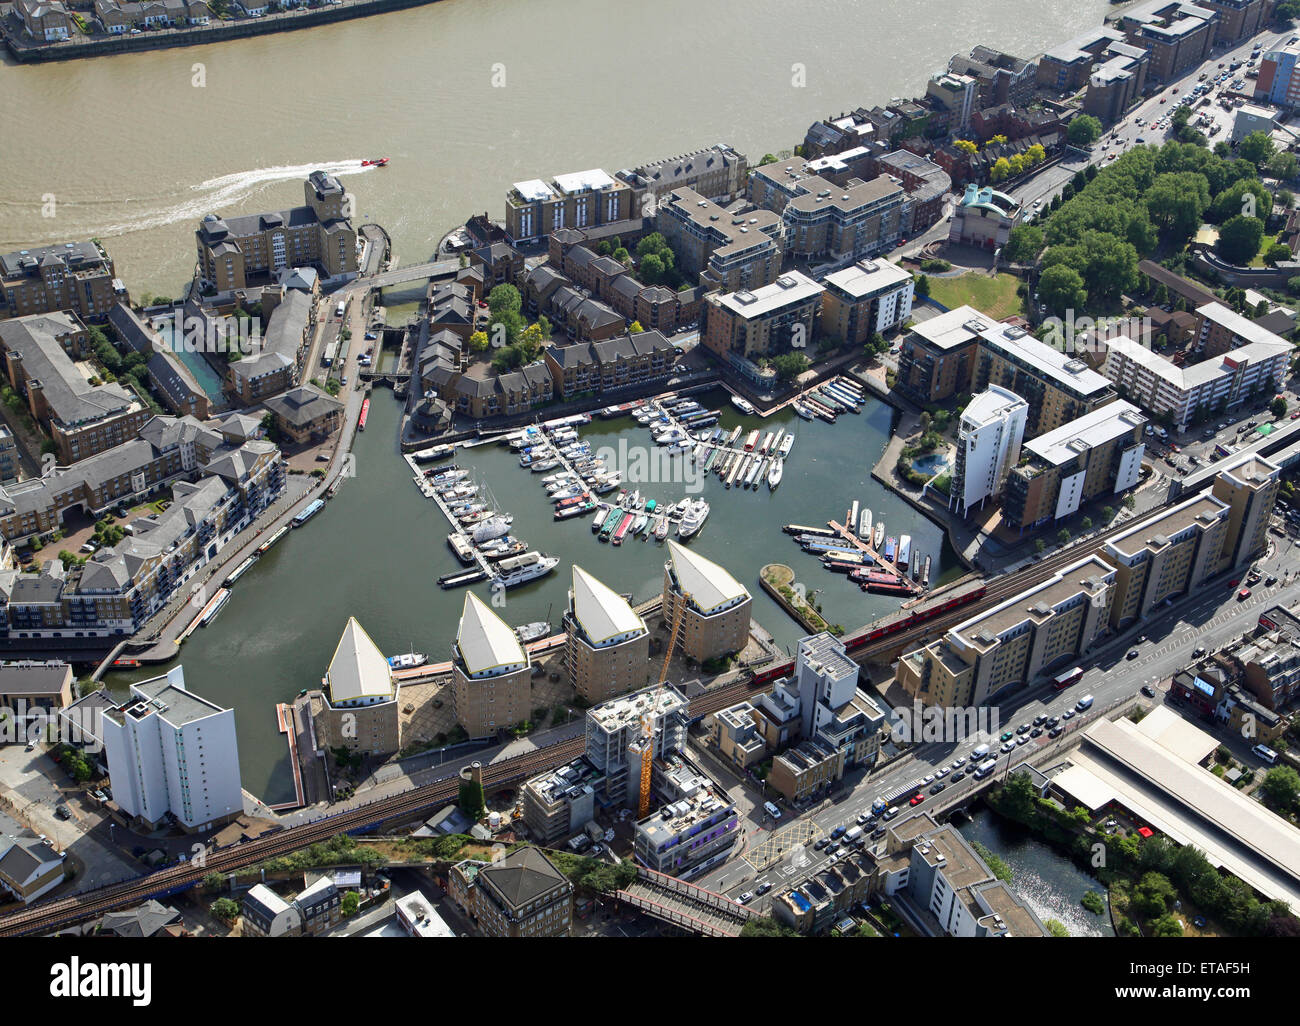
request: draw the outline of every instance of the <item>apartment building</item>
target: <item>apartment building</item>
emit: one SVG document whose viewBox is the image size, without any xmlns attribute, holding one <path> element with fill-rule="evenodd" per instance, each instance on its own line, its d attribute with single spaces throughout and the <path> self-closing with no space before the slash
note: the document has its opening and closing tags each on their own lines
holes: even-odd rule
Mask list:
<svg viewBox="0 0 1300 1026">
<path fill-rule="evenodd" d="M 1216 26 L 1215 45 L 1226 46 L 1262 32 L 1275 6 L 1270 0 L 1198 0 L 1198 5 L 1215 12 L 1218 16 Z"/>
<path fill-rule="evenodd" d="M 846 752 L 818 739 L 806 738 L 773 757 L 766 783 L 790 802 L 803 803 L 815 795 L 827 791 L 843 776 L 847 757 Z"/>
<path fill-rule="evenodd" d="M 762 760 L 768 749 L 763 733 L 759 729 L 758 721 L 762 714 L 747 699 L 714 714 L 712 742 L 724 759 L 741 770 Z"/>
<path fill-rule="evenodd" d="M 1258 328 L 1261 333 L 1271 336 L 1240 346 L 1218 357 L 1181 367 L 1125 336 L 1107 339 L 1107 351 L 1102 371 L 1120 392 L 1155 418 L 1168 416 L 1177 430 L 1184 430 L 1193 419 L 1205 419 L 1263 391 L 1274 390 L 1287 376 L 1292 344 Z"/>
<path fill-rule="evenodd" d="M 979 93 L 979 82 L 971 75 L 942 73 L 931 77 L 927 84 L 926 96 L 951 113 L 949 132 L 958 137 L 964 137 L 969 130 L 971 116 L 977 108 Z"/>
<path fill-rule="evenodd" d="M 145 355 L 150 387 L 170 412 L 178 416 L 191 416 L 204 421 L 210 417 L 212 403 L 191 370 L 181 359 L 136 312 L 123 302 L 109 308 L 107 316 L 108 323 L 119 339 L 134 352 Z"/>
<path fill-rule="evenodd" d="M 259 350 L 229 364 L 225 389 L 244 405 L 253 405 L 297 385 L 316 324 L 316 307 L 309 293 L 291 290 L 269 314 Z"/>
<path fill-rule="evenodd" d="M 1029 684 L 1039 675 L 1077 658 L 1107 633 L 1118 573 L 1115 567 L 1094 554 L 1074 563 L 1024 591 L 948 630 L 943 637 L 900 658 L 897 679 L 908 695 L 924 704 L 947 707 L 981 705 L 1008 688 Z"/>
<path fill-rule="evenodd" d="M 1259 61 L 1259 72 L 1254 85 L 1254 99 L 1292 110 L 1300 105 L 1300 46 L 1288 44 L 1263 53 Z"/>
<path fill-rule="evenodd" d="M 653 760 L 663 760 L 669 755 L 684 749 L 689 718 L 689 703 L 679 690 L 671 684 L 650 686 L 635 693 L 608 701 L 588 710 L 585 721 L 586 759 L 603 778 L 603 790 L 597 789 L 598 799 L 603 805 L 638 807 L 642 757 L 647 754 Z M 647 719 L 649 723 L 650 734 L 648 739 L 643 736 L 643 722 Z"/>
<path fill-rule="evenodd" d="M 671 377 L 680 357 L 680 351 L 658 331 L 645 331 L 600 342 L 550 346 L 544 353 L 545 365 L 553 380 L 553 390 L 566 400 L 587 392 L 607 392 L 644 385 Z"/>
<path fill-rule="evenodd" d="M 948 74 L 968 76 L 976 80 L 979 90 L 977 110 L 1008 102 L 1024 107 L 1028 107 L 1034 97 L 1036 73 L 1036 64 L 981 45 L 973 48 L 968 55 L 958 54 L 951 58 L 948 65 Z"/>
<path fill-rule="evenodd" d="M 319 443 L 331 436 L 341 424 L 344 403 L 312 387 L 300 387 L 266 400 L 265 407 L 272 415 L 274 425 L 284 438 L 296 445 L 304 446 Z"/>
<path fill-rule="evenodd" d="M 257 883 L 246 893 L 241 904 L 242 935 L 265 937 L 278 937 L 296 934 L 301 931 L 301 918 L 296 907 L 262 883 Z"/>
<path fill-rule="evenodd" d="M 884 714 L 874 700 L 858 688 L 858 665 L 848 657 L 842 643 L 827 631 L 800 639 L 796 653 L 795 672 L 787 687 L 799 696 L 802 737 L 817 740 L 845 753 L 846 766 L 874 764 L 878 754 L 878 732 L 884 721 Z"/>
<path fill-rule="evenodd" d="M 457 722 L 471 738 L 490 736 L 529 718 L 532 668 L 530 659 L 513 630 L 472 592 L 467 591 L 453 651 L 452 668 L 452 705 Z"/>
<path fill-rule="evenodd" d="M 0 425 L 0 485 L 6 484 L 17 479 L 21 470 L 21 458 L 13 434 L 7 426 Z M 4 533 L 0 531 L 0 537 Z"/>
<path fill-rule="evenodd" d="M 0 322 L 0 356 L 3 360 L 5 377 L 14 390 L 25 397 L 32 416 L 53 441 L 60 464 L 71 464 L 119 445 L 133 437 L 152 415 L 140 396 L 117 382 L 99 383 L 100 368 L 91 361 L 93 353 L 87 328 L 74 313 L 62 312 L 18 317 Z"/>
<path fill-rule="evenodd" d="M 386 657 L 354 617 L 349 617 L 322 682 L 320 705 L 313 699 L 312 718 L 316 725 L 320 746 L 325 749 L 341 747 L 365 755 L 386 755 L 401 749 L 399 713 L 400 681 L 394 678 Z"/>
<path fill-rule="evenodd" d="M 1197 335 L 1206 359 L 1213 359 L 1254 344 L 1263 343 L 1274 345 L 1286 342 L 1275 333 L 1236 312 L 1218 301 L 1213 301 L 1197 308 L 1195 312 L 1198 322 Z"/>
<path fill-rule="evenodd" d="M 15 0 L 13 8 L 28 35 L 37 41 L 53 42 L 67 40 L 73 32 L 73 22 L 66 6 L 61 0 Z"/>
<path fill-rule="evenodd" d="M 604 774 L 583 757 L 554 770 L 548 771 L 527 781 L 522 792 L 525 823 L 532 841 L 543 846 L 554 847 L 577 834 L 596 816 L 596 793 L 604 793 Z"/>
<path fill-rule="evenodd" d="M 988 187 L 969 183 L 962 198 L 953 211 L 948 240 L 950 244 L 961 244 L 989 250 L 997 250 L 1005 245 L 1013 228 L 1019 223 L 1022 212 L 1019 202 L 1007 194 Z"/>
<path fill-rule="evenodd" d="M 319 936 L 342 921 L 342 892 L 330 876 L 320 875 L 292 900 L 300 921 L 302 934 L 306 936 Z"/>
<path fill-rule="evenodd" d="M 1229 507 L 1228 529 L 1218 569 L 1239 568 L 1265 550 L 1267 529 L 1281 485 L 1280 467 L 1261 456 L 1250 454 L 1231 458 L 1221 463 L 1211 488 L 1212 496 Z"/>
<path fill-rule="evenodd" d="M 225 293 L 274 280 L 278 272 L 287 267 L 315 267 L 328 279 L 347 279 L 357 273 L 357 237 L 351 221 L 351 204 L 339 179 L 322 171 L 313 171 L 304 182 L 305 205 L 284 210 L 225 218 L 209 213 L 195 230 L 200 282 Z"/>
<path fill-rule="evenodd" d="M 730 291 L 758 287 L 772 283 L 780 273 L 785 225 L 779 216 L 768 210 L 759 210 L 746 214 L 733 214 L 691 189 L 677 187 L 658 208 L 656 226 L 674 252 L 679 270 L 688 275 L 697 276 L 703 286 Z"/>
<path fill-rule="evenodd" d="M 572 920 L 573 885 L 539 848 L 531 846 L 522 847 L 491 863 L 467 860 L 453 866 L 449 873 L 448 894 L 476 924 L 479 934 L 489 937 L 563 937 L 569 934 Z"/>
<path fill-rule="evenodd" d="M 629 601 L 574 563 L 572 570 L 572 584 L 563 621 L 566 638 L 564 661 L 570 681 L 579 695 L 589 703 L 601 702 L 643 686 L 650 677 L 649 633 L 644 621 L 632 608 Z"/>
<path fill-rule="evenodd" d="M 584 229 L 615 225 L 634 220 L 639 224 L 640 213 L 633 205 L 633 188 L 626 182 L 612 178 L 601 169 L 589 170 L 556 176 L 550 183 L 539 180 L 516 182 L 506 196 L 505 230 L 508 241 L 514 245 L 536 242 L 561 229 L 570 228 Z"/>
<path fill-rule="evenodd" d="M 791 349 L 802 349 L 813 343 L 821 307 L 823 287 L 797 270 L 780 275 L 774 282 L 756 289 L 707 296 L 704 345 L 724 361 L 733 355 L 747 359 L 777 355 Z"/>
<path fill-rule="evenodd" d="M 101 320 L 117 303 L 129 301 L 126 288 L 116 276 L 112 259 L 102 245 L 93 240 L 20 250 L 0 256 L 0 317 L 22 317 L 38 314 L 71 311 L 84 321 Z"/>
<path fill-rule="evenodd" d="M 1113 401 L 1117 394 L 1109 381 L 1082 360 L 1037 340 L 1022 327 L 998 323 L 989 325 L 980 333 L 973 376 L 973 390 L 981 390 L 992 384 L 1000 385 L 1025 399 L 1029 407 L 1025 430 L 1026 439 L 1050 432 Z"/>
<path fill-rule="evenodd" d="M 757 206 L 780 215 L 785 225 L 784 251 L 796 258 L 821 257 L 832 260 L 858 258 L 894 247 L 902 236 L 906 199 L 903 186 L 885 174 L 868 181 L 852 178 L 842 185 L 822 176 L 809 173 L 804 166 L 779 162 L 756 168 L 749 178 L 749 200 Z"/>
<path fill-rule="evenodd" d="M 1212 495 L 1202 494 L 1184 501 L 1107 540 L 1103 551 L 1106 559 L 1115 569 L 1115 597 L 1110 610 L 1111 623 L 1118 630 L 1145 618 L 1166 600 L 1188 594 L 1221 569 L 1223 547 L 1230 533 L 1230 507 Z"/>
<path fill-rule="evenodd" d="M 1124 11 L 1114 22 L 1126 35 L 1129 42 L 1146 50 L 1150 54 L 1148 76 L 1158 82 L 1169 82 L 1207 59 L 1219 29 L 1220 14 L 1208 4 L 1203 5 L 1175 0 L 1153 0 Z"/>
<path fill-rule="evenodd" d="M 1036 86 L 1062 94 L 1071 94 L 1085 88 L 1094 69 L 1111 47 L 1117 44 L 1125 45 L 1125 34 L 1113 25 L 1094 26 L 1073 38 L 1046 51 L 1039 59 L 1036 71 Z"/>
<path fill-rule="evenodd" d="M 29 711 L 39 709 L 51 712 L 67 707 L 72 701 L 73 674 L 71 665 L 60 660 L 0 662 L 0 708 L 12 711 L 22 708 Z"/>
<path fill-rule="evenodd" d="M 962 413 L 958 433 L 959 444 L 949 490 L 949 508 L 958 510 L 963 516 L 984 505 L 985 501 L 1000 495 L 1008 472 L 1019 463 L 1028 405 L 1021 397 L 999 386 L 992 386 L 973 398 Z"/>
<path fill-rule="evenodd" d="M 1136 407 L 1122 400 L 1117 400 L 1037 437 L 1025 445 L 1025 458 L 1009 472 L 1002 505 L 1004 522 L 1023 531 L 1035 529 L 1073 515 L 1084 503 L 1119 496 L 1138 483 L 1145 446 L 1142 436 L 1148 421 Z"/>
<path fill-rule="evenodd" d="M 941 402 L 970 391 L 977 346 L 981 334 L 993 323 L 992 319 L 966 304 L 914 325 L 904 337 L 899 354 L 896 388 L 923 405 Z"/>
<path fill-rule="evenodd" d="M 677 624 L 677 647 L 684 655 L 700 663 L 717 660 L 744 649 L 748 643 L 752 602 L 750 594 L 724 567 L 669 539 L 669 560 L 665 563 L 662 610 L 665 623 Z"/>
<path fill-rule="evenodd" d="M 1117 121 L 1144 95 L 1149 58 L 1146 50 L 1127 43 L 1114 43 L 1106 52 L 1110 57 L 1092 71 L 1084 97 L 1083 112 L 1098 118 L 1106 125 Z"/>
<path fill-rule="evenodd" d="M 893 825 L 887 833 L 883 856 L 878 857 L 872 876 L 871 892 L 904 907 L 927 935 L 961 937 L 1047 937 L 1049 933 L 1035 913 L 992 873 L 989 867 L 955 827 L 947 824 L 941 826 L 928 814 L 923 813 Z"/>
<path fill-rule="evenodd" d="M 1265 708 L 1275 712 L 1288 709 L 1300 696 L 1300 619 L 1283 606 L 1276 606 L 1261 613 L 1252 635 L 1242 637 L 1217 654 L 1217 658 L 1228 661 L 1239 681 Z"/>
<path fill-rule="evenodd" d="M 656 207 L 675 190 L 681 188 L 688 189 L 708 199 L 720 202 L 728 202 L 744 194 L 748 169 L 747 159 L 728 144 L 717 145 L 678 156 L 658 160 L 616 172 L 616 177 L 631 186 L 633 193 L 633 210 L 646 211 L 650 204 L 645 201 L 648 196 Z"/>
<path fill-rule="evenodd" d="M 585 234 L 575 229 L 566 229 L 551 236 L 549 264 L 541 264 L 526 272 L 520 280 L 525 306 L 530 314 L 549 312 L 556 319 L 553 308 L 559 291 L 566 285 L 580 286 L 577 290 L 593 300 L 592 310 L 600 309 L 603 320 L 613 326 L 599 334 L 602 339 L 625 331 L 624 324 L 610 315 L 610 310 L 627 322 L 638 321 L 644 329 L 671 332 L 698 319 L 705 287 L 701 285 L 676 291 L 662 286 L 643 284 L 620 262 L 599 255 L 584 242 Z M 595 330 L 588 330 L 583 337 L 596 338 Z"/>
<path fill-rule="evenodd" d="M 858 347 L 876 335 L 882 335 L 902 326 L 910 317 L 914 295 L 914 279 L 908 271 L 884 259 L 859 261 L 851 266 L 831 273 L 825 277 L 820 317 L 821 336 L 842 340 L 847 345 Z"/>
<path fill-rule="evenodd" d="M 870 156 L 867 163 L 871 174 L 888 177 L 896 181 L 905 193 L 900 220 L 900 230 L 904 238 L 920 234 L 942 219 L 945 213 L 945 198 L 951 189 L 952 181 L 947 171 L 927 156 L 906 148 L 900 148 L 888 153 Z M 826 176 L 838 182 L 844 179 L 825 171 Z M 921 145 L 920 141 L 908 140 L 915 146 Z"/>
<path fill-rule="evenodd" d="M 635 823 L 632 853 L 636 862 L 656 872 L 684 879 L 689 879 L 726 860 L 741 836 L 737 808 L 728 794 L 679 753 L 671 753 L 655 764 L 652 779 L 652 792 L 661 804 L 657 811 Z"/>
<path fill-rule="evenodd" d="M 119 705 L 106 711 L 102 721 L 103 737 L 114 801 L 131 820 L 152 831 L 169 822 L 190 833 L 208 830 L 240 817 L 244 811 L 234 713 L 186 690 L 182 666 L 178 666 L 165 675 L 130 685 L 129 696 Z"/>
</svg>

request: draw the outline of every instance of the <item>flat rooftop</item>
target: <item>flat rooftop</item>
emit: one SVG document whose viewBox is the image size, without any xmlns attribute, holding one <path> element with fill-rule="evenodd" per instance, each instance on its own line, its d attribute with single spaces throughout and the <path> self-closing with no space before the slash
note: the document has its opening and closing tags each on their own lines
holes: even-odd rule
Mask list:
<svg viewBox="0 0 1300 1026">
<path fill-rule="evenodd" d="M 1147 419 L 1138 408 L 1123 400 L 1116 400 L 1096 410 L 1025 443 L 1026 450 L 1053 466 L 1059 466 L 1074 459 L 1087 450 L 1101 446 L 1132 433 L 1135 428 L 1146 426 Z"/>
<path fill-rule="evenodd" d="M 1208 528 L 1221 519 L 1226 519 L 1229 513 L 1229 506 L 1207 493 L 1193 497 L 1173 507 L 1148 518 L 1107 541 L 1106 548 L 1131 558 L 1144 549 L 1154 554 L 1168 548 L 1172 539 L 1193 527 Z"/>
<path fill-rule="evenodd" d="M 855 299 L 870 297 L 911 280 L 912 274 L 899 266 L 882 259 L 860 261 L 847 268 L 831 273 L 825 277 L 824 282 L 827 288 Z"/>
<path fill-rule="evenodd" d="M 1023 328 L 997 322 L 979 333 L 983 343 L 1012 361 L 1025 365 L 1064 390 L 1080 397 L 1091 397 L 1111 390 L 1111 382 L 1101 374 L 1090 368 L 1086 362 L 1036 339 Z"/>
<path fill-rule="evenodd" d="M 782 309 L 820 296 L 824 290 L 820 285 L 800 272 L 792 270 L 782 274 L 774 282 L 756 289 L 740 291 L 719 296 L 717 302 L 732 312 L 746 319 L 755 319 Z"/>
<path fill-rule="evenodd" d="M 588 710 L 587 716 L 608 733 L 639 723 L 644 715 L 664 716 L 687 708 L 689 702 L 673 685 L 665 684 L 644 689 L 633 694 L 615 699 Z"/>
</svg>

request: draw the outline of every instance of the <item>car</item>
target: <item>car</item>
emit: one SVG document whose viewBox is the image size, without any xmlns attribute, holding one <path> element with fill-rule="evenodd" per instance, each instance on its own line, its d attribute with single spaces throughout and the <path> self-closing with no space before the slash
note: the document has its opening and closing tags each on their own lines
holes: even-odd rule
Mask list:
<svg viewBox="0 0 1300 1026">
<path fill-rule="evenodd" d="M 1141 144 L 1145 143 L 1144 137 L 1138 136 L 1135 141 L 1136 143 Z"/>
<path fill-rule="evenodd" d="M 1004 754 L 1013 751 L 1016 746 L 1016 742 L 1012 740 L 1004 743 L 1000 748 L 1000 752 Z"/>
<path fill-rule="evenodd" d="M 1251 596 L 1251 592 L 1250 588 L 1241 588 L 1237 593 L 1237 601 L 1244 601 Z"/>
<path fill-rule="evenodd" d="M 837 863 L 842 857 L 842 853 L 836 853 L 832 854 L 828 860 L 828 865 L 833 865 Z"/>
<path fill-rule="evenodd" d="M 967 772 L 964 770 L 959 770 L 952 775 L 951 782 L 955 783 L 963 779 L 967 776 Z"/>
<path fill-rule="evenodd" d="M 1067 709 L 1062 715 L 1062 720 L 1067 721 L 1072 718 L 1075 714 L 1075 710 L 1071 709 Z"/>
<path fill-rule="evenodd" d="M 930 789 L 930 795 L 937 795 L 945 789 L 947 785 L 942 781 L 937 781 Z"/>
<path fill-rule="evenodd" d="M 1001 735 L 999 741 L 1005 742 L 1013 739 L 1014 735 L 1014 731 L 1008 731 Z"/>
<path fill-rule="evenodd" d="M 1028 723 L 1019 725 L 1016 729 L 1016 734 L 1023 734 L 1027 732 L 1031 729 L 1031 725 Z"/>
<path fill-rule="evenodd" d="M 373 332 L 366 332 L 364 336 L 365 340 L 370 341 L 376 340 L 378 336 Z"/>
<path fill-rule="evenodd" d="M 1134 648 L 1129 650 L 1126 654 L 1126 660 L 1132 660 L 1139 658 L 1140 653 L 1138 649 Z"/>
<path fill-rule="evenodd" d="M 951 765 L 952 769 L 957 769 L 963 766 L 967 761 L 967 756 L 960 756 L 955 759 Z"/>
<path fill-rule="evenodd" d="M 1064 727 L 1058 725 L 1050 730 L 1048 733 L 1049 738 L 1055 739 L 1063 733 Z"/>
<path fill-rule="evenodd" d="M 1170 443 L 1169 447 L 1172 452 L 1181 454 L 1181 448 L 1176 444 Z"/>
<path fill-rule="evenodd" d="M 1300 409 L 1290 415 L 1289 419 L 1293 420 L 1300 419 Z"/>
<path fill-rule="evenodd" d="M 1277 576 L 1271 573 L 1265 580 L 1265 585 L 1270 587 L 1276 584 L 1278 580 Z"/>
<path fill-rule="evenodd" d="M 343 375 L 340 380 L 341 385 L 347 386 L 348 379 L 346 375 Z"/>
<path fill-rule="evenodd" d="M 1206 654 L 1207 650 L 1205 646 L 1198 645 L 1194 649 L 1192 654 L 1194 658 L 1198 658 Z"/>
<path fill-rule="evenodd" d="M 815 842 L 814 847 L 815 850 L 821 850 L 827 847 L 830 843 L 829 837 L 822 837 Z"/>
<path fill-rule="evenodd" d="M 1036 727 L 1041 725 L 1047 721 L 1047 714 L 1040 714 L 1032 720 L 1032 725 Z"/>
<path fill-rule="evenodd" d="M 67 820 L 71 819 L 71 813 L 66 805 L 61 804 L 56 807 L 55 812 L 56 817 L 62 820 Z"/>
<path fill-rule="evenodd" d="M 923 778 L 922 783 L 923 785 L 927 785 L 935 780 L 935 776 L 932 774 L 928 774 Z"/>
<path fill-rule="evenodd" d="M 1155 689 L 1149 684 L 1144 684 L 1140 690 L 1141 694 L 1149 698 L 1154 698 L 1156 695 Z"/>
<path fill-rule="evenodd" d="M 912 807 L 920 804 L 924 801 L 926 796 L 923 792 L 919 792 L 911 798 L 909 803 Z"/>
<path fill-rule="evenodd" d="M 1028 735 L 1022 735 L 1016 739 L 1015 744 L 1018 746 L 1023 745 L 1028 743 L 1029 739 Z"/>
<path fill-rule="evenodd" d="M 771 882 L 764 882 L 755 889 L 755 893 L 757 896 L 761 896 L 767 893 L 772 889 L 773 885 Z"/>
<path fill-rule="evenodd" d="M 1029 737 L 1036 738 L 1042 735 L 1043 731 L 1041 727 L 1035 727 L 1029 732 Z"/>
<path fill-rule="evenodd" d="M 1044 722 L 1049 729 L 1056 727 L 1060 721 L 1060 715 L 1054 715 Z"/>
<path fill-rule="evenodd" d="M 872 838 L 879 838 L 884 836 L 887 828 L 882 824 L 875 829 L 871 834 Z"/>
<path fill-rule="evenodd" d="M 330 458 L 329 454 L 325 453 L 318 453 L 316 457 L 316 462 L 329 462 Z"/>
<path fill-rule="evenodd" d="M 755 895 L 751 891 L 746 891 L 740 895 L 738 900 L 741 905 L 746 905 L 754 899 Z"/>
<path fill-rule="evenodd" d="M 1220 432 L 1227 430 L 1229 424 L 1225 423 L 1220 423 L 1217 427 L 1217 431 Z"/>
<path fill-rule="evenodd" d="M 935 776 L 940 779 L 941 779 L 948 775 L 951 771 L 950 767 L 944 767 L 937 770 Z"/>
</svg>

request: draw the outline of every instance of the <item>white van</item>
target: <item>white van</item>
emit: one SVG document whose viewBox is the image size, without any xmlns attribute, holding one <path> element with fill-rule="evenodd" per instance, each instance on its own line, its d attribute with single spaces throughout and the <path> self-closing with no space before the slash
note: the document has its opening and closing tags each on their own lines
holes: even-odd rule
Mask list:
<svg viewBox="0 0 1300 1026">
<path fill-rule="evenodd" d="M 1094 701 L 1094 696 L 1090 695 L 1084 695 L 1076 704 L 1076 711 L 1081 712 L 1090 708 Z"/>
<path fill-rule="evenodd" d="M 993 759 L 989 759 L 977 767 L 973 774 L 976 779 L 983 779 L 991 774 L 997 768 L 997 760 Z"/>
<path fill-rule="evenodd" d="M 775 820 L 781 818 L 781 810 L 771 802 L 769 801 L 764 804 L 765 812 Z"/>
<path fill-rule="evenodd" d="M 988 755 L 990 751 L 990 744 L 981 744 L 972 751 L 970 758 L 971 763 L 978 763 Z"/>
<path fill-rule="evenodd" d="M 845 833 L 842 841 L 846 844 L 852 844 L 862 837 L 863 831 L 860 826 L 854 826 Z"/>
<path fill-rule="evenodd" d="M 1252 750 L 1254 754 L 1265 761 L 1270 764 L 1275 764 L 1278 756 L 1277 752 L 1261 743 L 1256 745 Z"/>
<path fill-rule="evenodd" d="M 336 304 L 335 313 L 337 318 L 343 318 L 345 313 L 345 303 L 341 301 Z"/>
</svg>

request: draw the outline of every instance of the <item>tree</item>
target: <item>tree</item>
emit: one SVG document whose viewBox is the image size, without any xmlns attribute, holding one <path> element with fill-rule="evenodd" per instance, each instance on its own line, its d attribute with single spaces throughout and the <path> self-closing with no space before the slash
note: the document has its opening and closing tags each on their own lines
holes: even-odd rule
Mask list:
<svg viewBox="0 0 1300 1026">
<path fill-rule="evenodd" d="M 1050 936 L 1055 937 L 1069 937 L 1068 929 L 1058 920 L 1049 918 L 1043 922 Z"/>
<path fill-rule="evenodd" d="M 227 884 L 227 879 L 222 873 L 212 872 L 205 875 L 203 879 L 203 886 L 206 891 L 211 892 L 217 892 L 223 890 Z"/>
<path fill-rule="evenodd" d="M 1047 548 L 1046 542 L 1041 538 L 1035 539 L 1034 546 L 1036 553 L 1041 553 Z"/>
<path fill-rule="evenodd" d="M 1030 225 L 1019 225 L 1013 228 L 1003 249 L 1003 256 L 1011 262 L 1026 263 L 1033 261 L 1041 250 L 1044 242 L 1044 234 L 1041 227 Z"/>
<path fill-rule="evenodd" d="M 227 923 L 233 923 L 239 914 L 239 906 L 232 898 L 222 897 L 213 902 L 209 907 L 209 911 L 212 916 Z"/>
<path fill-rule="evenodd" d="M 1091 530 L 1094 525 L 1092 519 L 1086 516 L 1080 522 L 1081 529 L 1085 531 Z"/>
<path fill-rule="evenodd" d="M 1184 935 L 1183 926 L 1176 916 L 1171 913 L 1167 913 L 1156 920 L 1151 925 L 1151 936 L 1161 938 L 1180 937 Z"/>
<path fill-rule="evenodd" d="M 483 815 L 486 810 L 483 786 L 471 780 L 461 780 L 459 788 L 458 804 L 472 822 L 477 822 Z"/>
<path fill-rule="evenodd" d="M 360 896 L 357 891 L 348 890 L 343 896 L 341 903 L 341 912 L 344 917 L 350 917 L 356 914 L 359 908 L 360 902 Z"/>
<path fill-rule="evenodd" d="M 978 145 L 972 141 L 963 139 L 956 139 L 952 145 L 961 152 L 968 154 L 974 154 L 978 152 Z"/>
<path fill-rule="evenodd" d="M 1289 406 L 1288 402 L 1284 397 L 1279 395 L 1270 403 L 1270 411 L 1276 419 L 1281 419 L 1286 416 Z"/>
<path fill-rule="evenodd" d="M 1278 263 L 1291 260 L 1292 255 L 1290 247 L 1283 243 L 1279 242 L 1272 242 L 1264 249 L 1263 258 L 1266 264 L 1270 266 L 1274 266 Z"/>
<path fill-rule="evenodd" d="M 494 287 L 488 295 L 488 307 L 493 319 L 498 319 L 503 313 L 510 312 L 519 313 L 522 307 L 522 298 L 517 288 L 509 284 L 502 284 Z"/>
<path fill-rule="evenodd" d="M 1071 538 L 1071 533 L 1068 528 L 1063 527 L 1058 532 L 1056 537 L 1059 544 L 1063 545 L 1069 542 Z"/>
<path fill-rule="evenodd" d="M 1067 140 L 1072 145 L 1085 147 L 1090 146 L 1101 136 L 1102 130 L 1101 122 L 1093 116 L 1084 114 L 1076 117 L 1071 121 L 1067 131 Z"/>
<path fill-rule="evenodd" d="M 1040 276 L 1038 286 L 1038 296 L 1043 305 L 1058 316 L 1065 316 L 1067 309 L 1081 310 L 1086 306 L 1088 295 L 1083 278 L 1074 268 L 1063 265 L 1048 267 Z"/>
<path fill-rule="evenodd" d="M 801 353 L 788 353 L 774 357 L 771 361 L 771 365 L 776 372 L 779 380 L 784 381 L 793 380 L 809 368 L 810 363 L 807 357 Z"/>
<path fill-rule="evenodd" d="M 1289 181 L 1295 179 L 1300 168 L 1295 155 L 1286 151 L 1276 152 L 1267 162 L 1266 167 L 1267 173 L 1282 181 Z"/>
<path fill-rule="evenodd" d="M 914 293 L 924 296 L 929 296 L 930 290 L 930 283 L 928 277 L 922 273 L 916 280 L 914 287 Z"/>
<path fill-rule="evenodd" d="M 1012 172 L 1012 168 L 1009 160 L 1005 157 L 999 157 L 995 162 L 990 170 L 990 178 L 992 182 L 1000 182 L 1009 176 Z"/>
<path fill-rule="evenodd" d="M 1104 521 L 1109 522 L 1114 518 L 1116 510 L 1110 505 L 1105 505 L 1102 509 L 1102 517 Z"/>
<path fill-rule="evenodd" d="M 1238 144 L 1237 151 L 1241 158 L 1252 163 L 1258 168 L 1263 169 L 1276 152 L 1276 147 L 1267 133 L 1258 131 L 1248 135 Z"/>
<path fill-rule="evenodd" d="M 1264 794 L 1274 805 L 1283 810 L 1295 808 L 1300 801 L 1300 775 L 1292 767 L 1277 767 L 1269 771 L 1260 787 Z"/>
<path fill-rule="evenodd" d="M 489 348 L 490 344 L 489 338 L 486 332 L 480 331 L 472 333 L 469 340 L 469 344 L 471 351 L 477 353 L 485 351 Z"/>
<path fill-rule="evenodd" d="M 1147 872 L 1133 888 L 1130 901 L 1131 906 L 1141 914 L 1150 919 L 1164 915 L 1169 905 L 1177 896 L 1176 889 L 1167 877 L 1157 872 Z"/>
<path fill-rule="evenodd" d="M 641 258 L 639 266 L 639 277 L 647 284 L 658 284 L 664 276 L 665 267 L 662 259 L 656 253 L 650 253 Z"/>
<path fill-rule="evenodd" d="M 1263 221 L 1256 217 L 1237 215 L 1226 221 L 1220 230 L 1217 249 L 1220 256 L 1229 263 L 1243 265 L 1249 263 L 1258 253 L 1263 236 L 1264 228 Z"/>
<path fill-rule="evenodd" d="M 1273 198 L 1256 178 L 1242 178 L 1233 182 L 1216 195 L 1207 216 L 1216 223 L 1222 223 L 1237 215 L 1252 216 L 1266 220 L 1270 215 L 1273 205 Z"/>
<path fill-rule="evenodd" d="M 741 938 L 754 937 L 775 937 L 782 938 L 798 936 L 797 932 L 770 917 L 749 919 L 742 928 L 740 934 Z"/>
</svg>

